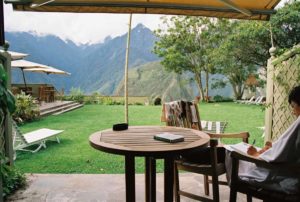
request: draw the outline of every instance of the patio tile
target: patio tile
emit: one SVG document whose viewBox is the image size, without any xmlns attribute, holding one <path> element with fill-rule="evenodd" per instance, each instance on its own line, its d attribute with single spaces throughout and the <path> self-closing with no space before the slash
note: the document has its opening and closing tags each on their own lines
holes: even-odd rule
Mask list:
<svg viewBox="0 0 300 202">
<path fill-rule="evenodd" d="M 96 202 L 121 202 L 125 201 L 125 178 L 123 174 L 27 174 L 28 184 L 26 189 L 17 191 L 14 195 L 10 196 L 7 201 L 38 202 L 46 201 L 49 202 L 71 202 L 83 201 Z M 195 194 L 203 193 L 203 176 L 201 175 L 186 173 L 182 173 L 180 178 L 181 188 L 187 190 L 192 190 Z M 143 202 L 145 193 L 144 190 L 144 174 L 136 174 L 136 202 Z M 157 174 L 157 201 L 163 201 L 163 174 Z M 225 186 L 220 186 L 220 195 L 221 201 L 229 201 L 229 187 Z M 237 201 L 241 202 L 246 201 L 246 196 L 239 193 Z M 190 202 L 195 201 L 182 197 L 181 202 Z M 255 199 L 252 201 L 261 201 Z"/>
</svg>

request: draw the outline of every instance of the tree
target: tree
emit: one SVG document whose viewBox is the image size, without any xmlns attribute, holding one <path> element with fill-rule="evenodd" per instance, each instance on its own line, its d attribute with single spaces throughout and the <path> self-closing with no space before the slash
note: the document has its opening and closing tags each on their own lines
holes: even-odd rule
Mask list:
<svg viewBox="0 0 300 202">
<path fill-rule="evenodd" d="M 269 50 L 272 45 L 271 38 L 271 33 L 273 35 L 275 46 L 280 49 L 289 48 L 300 42 L 300 2 L 295 1 L 290 4 L 287 4 L 278 10 L 276 14 L 271 17 L 270 22 L 252 21 L 232 21 L 231 28 L 232 32 L 227 35 L 218 49 L 213 52 L 215 55 L 215 62 L 218 67 L 218 71 L 222 74 L 226 75 L 233 88 L 236 99 L 238 99 L 242 96 L 244 89 L 244 83 L 250 74 L 254 74 L 257 78 L 257 68 L 264 68 L 266 71 L 267 65 L 267 61 L 270 56 L 269 54 Z M 224 86 L 224 81 L 218 81 L 215 86 Z"/>
<path fill-rule="evenodd" d="M 159 29 L 154 32 L 160 40 L 155 43 L 154 49 L 154 53 L 163 58 L 161 64 L 169 71 L 173 71 L 180 74 L 184 72 L 190 72 L 193 74 L 193 78 L 196 82 L 198 89 L 202 99 L 208 96 L 208 91 L 209 87 L 208 85 L 209 73 L 213 71 L 212 67 L 207 54 L 210 48 L 209 36 L 207 32 L 209 28 L 214 24 L 213 19 L 187 16 L 176 16 L 169 18 L 163 18 L 163 23 L 166 27 L 166 30 Z M 205 94 L 202 84 L 202 72 L 206 72 L 205 81 L 206 79 L 205 86 L 206 91 Z"/>
<path fill-rule="evenodd" d="M 238 60 L 242 62 L 245 66 L 250 66 L 257 65 L 255 66 L 266 68 L 267 64 L 267 61 L 269 57 L 269 50 L 271 46 L 270 29 L 269 22 L 247 21 L 237 21 L 232 33 L 230 36 L 228 36 L 227 42 L 231 43 L 235 50 Z"/>
<path fill-rule="evenodd" d="M 208 98 L 209 76 L 209 74 L 213 74 L 216 73 L 216 67 L 214 62 L 214 58 L 215 56 L 213 53 L 215 49 L 219 47 L 222 42 L 223 38 L 228 34 L 229 29 L 225 28 L 228 27 L 229 22 L 228 20 L 220 19 L 212 19 L 214 20 L 209 20 L 205 25 L 205 29 L 202 30 L 201 35 L 202 40 L 206 42 L 202 44 L 205 51 L 205 56 L 203 56 L 204 65 L 203 66 L 204 74 L 205 72 L 206 92 L 205 97 Z"/>
<path fill-rule="evenodd" d="M 248 64 L 255 65 L 266 68 L 268 58 L 270 57 L 269 52 L 270 47 L 272 46 L 271 35 L 272 34 L 274 40 L 274 44 L 277 48 L 282 49 L 290 48 L 294 45 L 300 43 L 300 2 L 294 2 L 287 4 L 283 7 L 279 9 L 276 14 L 272 15 L 269 22 L 255 21 L 239 21 L 236 30 L 234 40 L 237 49 L 240 49 L 240 56 L 242 61 Z"/>
<path fill-rule="evenodd" d="M 274 42 L 276 46 L 282 49 L 290 48 L 295 45 L 299 43 L 300 43 L 300 2 L 295 0 L 294 1 L 286 5 L 278 10 L 276 14 L 271 17 L 270 21 L 273 32 L 274 38 Z"/>
<path fill-rule="evenodd" d="M 238 21 L 233 21 L 225 23 L 219 25 L 219 30 L 227 33 L 227 36 L 221 40 L 219 48 L 214 50 L 212 53 L 214 56 L 214 62 L 218 72 L 226 76 L 228 80 L 220 80 L 215 83 L 215 86 L 224 86 L 228 81 L 231 85 L 236 99 L 241 99 L 244 91 L 244 84 L 247 79 L 249 75 L 255 73 L 257 65 L 247 58 L 245 52 L 249 50 L 246 48 L 253 44 L 250 44 L 247 42 L 252 41 L 248 38 L 245 39 L 242 28 L 242 24 Z"/>
<path fill-rule="evenodd" d="M 231 36 L 231 39 L 234 44 L 236 49 L 239 49 L 240 59 L 243 63 L 251 65 L 256 65 L 262 67 L 266 69 L 267 63 L 268 58 L 270 57 L 269 50 L 272 45 L 271 37 L 271 33 L 274 40 L 274 44 L 277 48 L 282 49 L 290 48 L 300 42 L 300 2 L 295 1 L 290 4 L 287 4 L 283 7 L 279 9 L 276 14 L 272 15 L 269 22 L 257 21 L 237 21 L 237 25 L 235 28 L 234 36 Z"/>
</svg>

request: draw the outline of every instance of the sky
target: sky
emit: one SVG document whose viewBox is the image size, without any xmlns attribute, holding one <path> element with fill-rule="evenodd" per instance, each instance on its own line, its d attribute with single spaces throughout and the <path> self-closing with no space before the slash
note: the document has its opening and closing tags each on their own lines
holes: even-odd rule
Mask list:
<svg viewBox="0 0 300 202">
<path fill-rule="evenodd" d="M 107 36 L 116 37 L 125 34 L 128 30 L 129 14 L 101 14 L 79 13 L 51 13 L 27 12 L 13 11 L 11 4 L 4 4 L 5 31 L 18 31 L 31 32 L 40 35 L 52 34 L 57 36 L 64 40 L 70 39 L 77 44 L 92 44 L 102 42 Z M 134 14 L 132 20 L 132 29 L 139 23 L 141 23 L 152 30 L 157 29 L 161 23 L 160 18 L 163 15 L 138 14 Z M 287 0 L 282 0 L 279 5 L 280 7 Z"/>
<path fill-rule="evenodd" d="M 50 13 L 28 12 L 13 11 L 11 4 L 4 6 L 5 31 L 20 31 L 31 32 L 40 35 L 50 34 L 58 36 L 64 40 L 68 39 L 71 40 L 77 44 L 84 44 L 88 43 L 91 44 L 104 41 L 103 40 L 108 36 L 116 37 L 126 33 L 128 30 L 129 14 L 108 14 L 72 13 Z M 138 24 L 141 23 L 152 30 L 158 28 L 161 15 L 152 15 L 134 14 L 132 18 L 132 29 Z"/>
</svg>

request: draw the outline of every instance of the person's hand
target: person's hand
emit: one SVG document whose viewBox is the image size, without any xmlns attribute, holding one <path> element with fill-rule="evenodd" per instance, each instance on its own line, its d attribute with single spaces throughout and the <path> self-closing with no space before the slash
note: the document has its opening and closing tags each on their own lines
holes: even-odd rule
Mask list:
<svg viewBox="0 0 300 202">
<path fill-rule="evenodd" d="M 260 154 L 255 147 L 251 145 L 252 146 L 249 146 L 248 150 L 247 148 L 247 153 L 248 155 L 256 157 L 260 155 Z"/>
<path fill-rule="evenodd" d="M 265 143 L 265 146 L 268 146 L 270 149 L 272 146 L 272 142 L 268 141 Z"/>
<path fill-rule="evenodd" d="M 259 154 L 261 154 L 266 151 L 272 147 L 272 142 L 268 141 L 264 144 L 266 145 L 259 151 Z"/>
</svg>

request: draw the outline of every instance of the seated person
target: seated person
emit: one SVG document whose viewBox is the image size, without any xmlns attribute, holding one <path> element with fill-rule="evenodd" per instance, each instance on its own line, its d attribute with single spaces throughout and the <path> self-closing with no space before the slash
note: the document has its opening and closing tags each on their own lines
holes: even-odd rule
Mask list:
<svg viewBox="0 0 300 202">
<path fill-rule="evenodd" d="M 290 104 L 293 109 L 293 113 L 297 118 L 295 122 L 283 133 L 281 137 L 272 144 L 271 142 L 267 142 L 265 147 L 261 150 L 258 150 L 252 146 L 249 147 L 247 152 L 248 154 L 266 161 L 269 162 L 291 162 L 291 163 L 300 161 L 300 86 L 297 86 L 290 92 L 288 100 Z M 240 160 L 239 175 L 241 179 L 257 185 L 258 183 L 263 188 L 275 190 L 290 194 L 299 194 L 300 184 L 300 174 L 296 175 L 295 173 L 290 173 L 286 171 L 276 170 L 271 170 L 259 167 L 254 164 Z M 230 168 L 227 163 L 227 167 L 230 171 Z"/>
<path fill-rule="evenodd" d="M 289 103 L 293 109 L 293 114 L 298 118 L 300 115 L 300 86 L 296 87 L 295 87 L 291 92 L 288 99 Z M 247 153 L 252 156 L 258 157 L 260 154 L 264 153 L 264 152 L 272 147 L 272 143 L 269 141 L 267 141 L 264 148 L 262 150 L 258 151 L 257 150 L 255 147 L 251 146 L 248 148 L 248 152 Z M 274 144 L 280 143 L 282 142 L 281 139 L 283 139 L 283 134 Z"/>
</svg>

